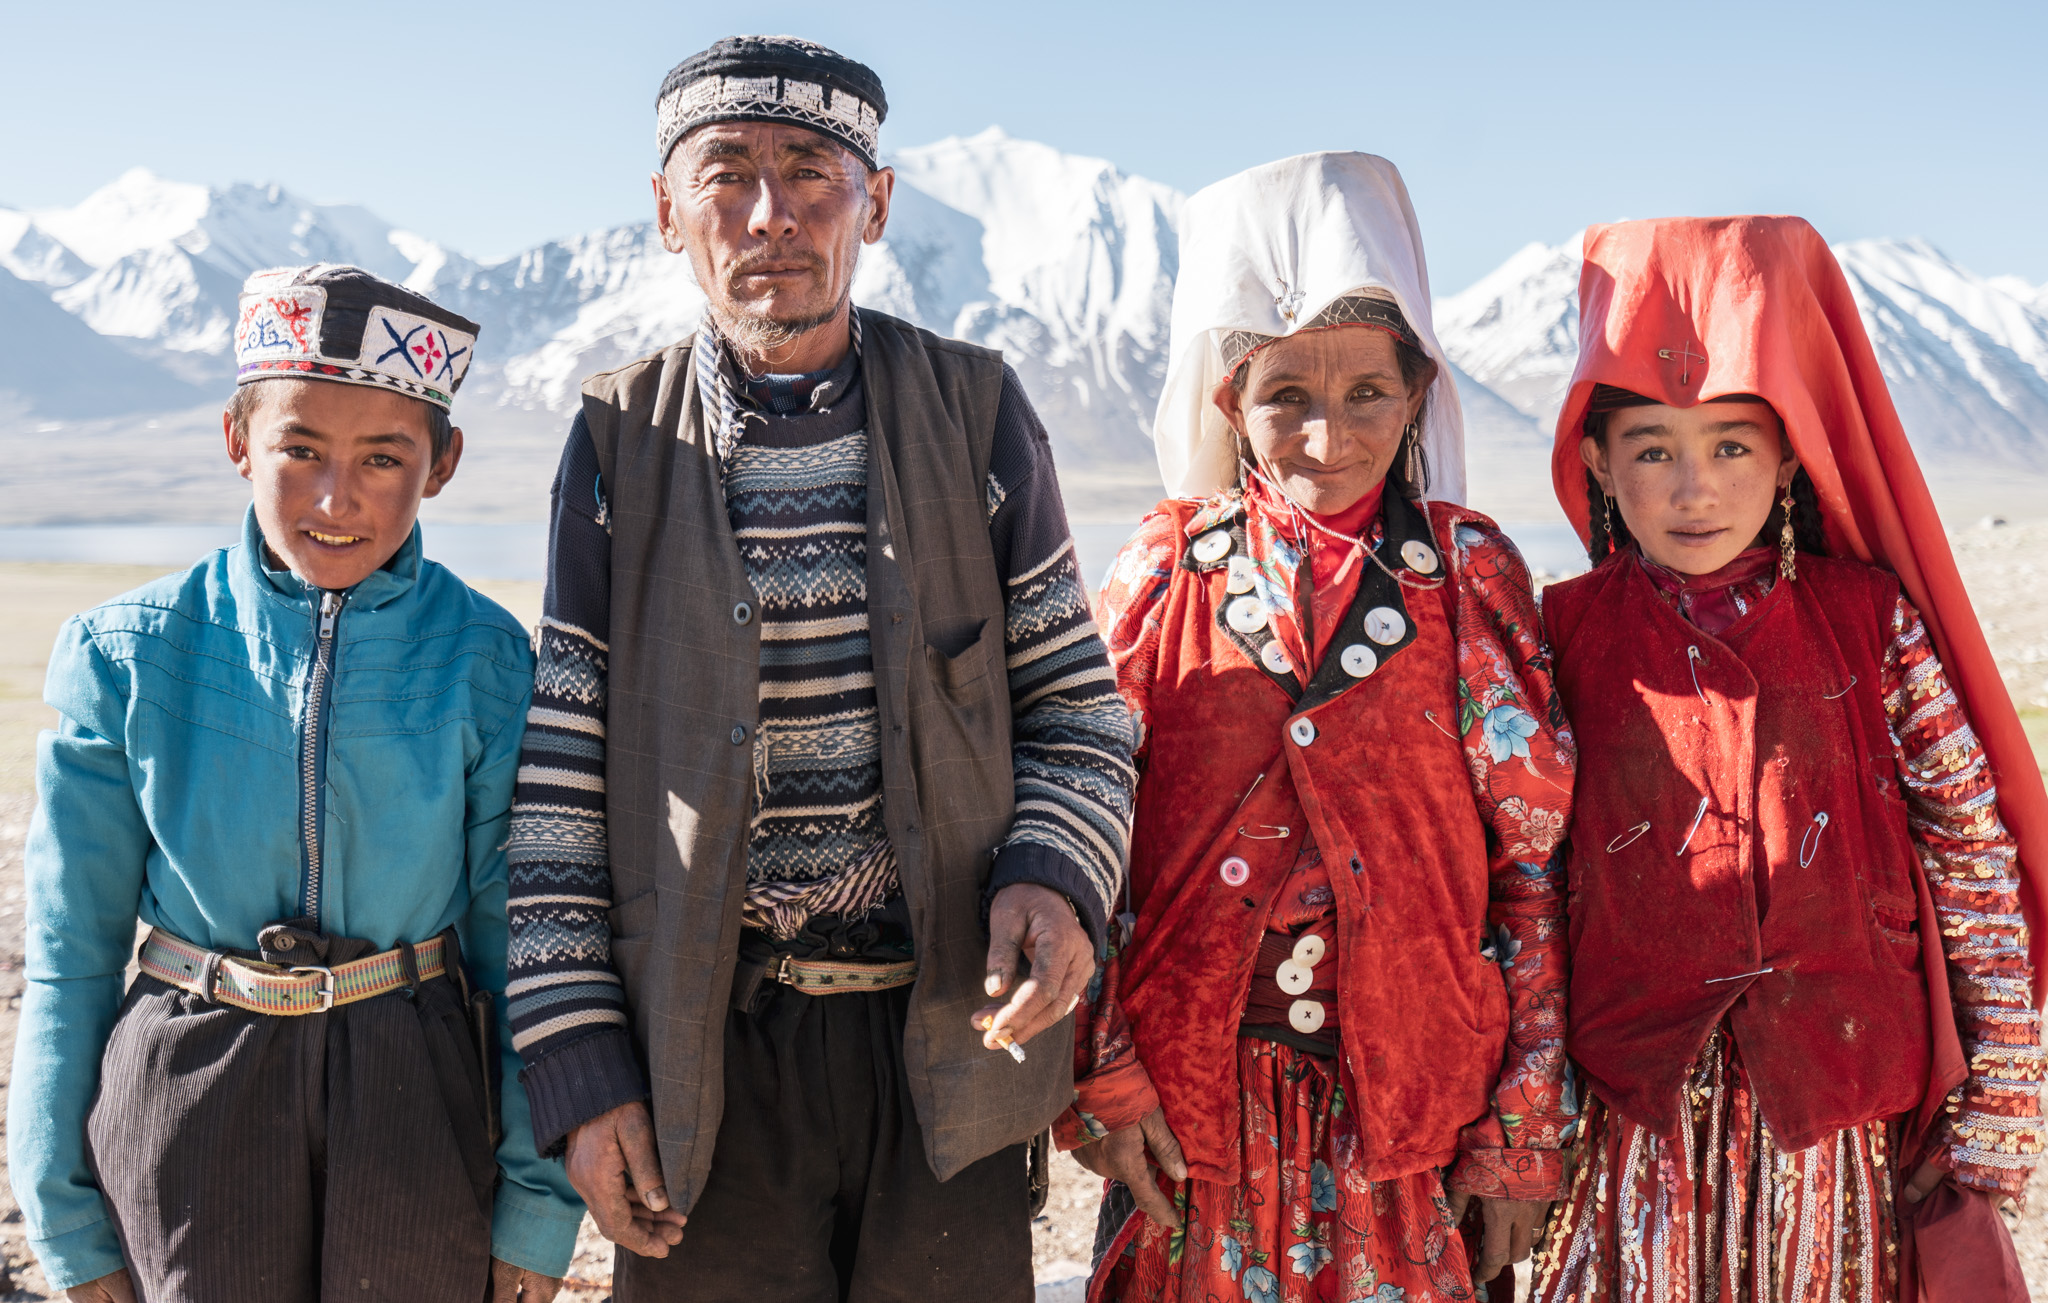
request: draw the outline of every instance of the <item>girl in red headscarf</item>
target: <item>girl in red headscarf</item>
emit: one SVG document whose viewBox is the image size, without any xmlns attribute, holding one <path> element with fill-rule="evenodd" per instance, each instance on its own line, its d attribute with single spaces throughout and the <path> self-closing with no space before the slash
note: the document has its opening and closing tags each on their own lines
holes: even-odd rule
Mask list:
<svg viewBox="0 0 2048 1303">
<path fill-rule="evenodd" d="M 1538 1261 L 1537 1299 L 1797 1301 L 2026 1298 L 1993 1198 L 2020 1193 L 2039 1154 L 2040 1036 L 2028 919 L 2038 917 L 2048 796 L 1962 587 L 1841 271 L 1816 231 L 1795 217 L 1632 222 L 1588 231 L 1581 289 L 1581 356 L 1560 420 L 1553 471 L 1560 499 L 1588 542 L 1594 570 L 1546 590 L 1543 609 L 1561 696 L 1582 748 L 1570 842 L 1572 963 L 1567 1046 L 1591 1090 L 1581 1158 Z"/>
</svg>

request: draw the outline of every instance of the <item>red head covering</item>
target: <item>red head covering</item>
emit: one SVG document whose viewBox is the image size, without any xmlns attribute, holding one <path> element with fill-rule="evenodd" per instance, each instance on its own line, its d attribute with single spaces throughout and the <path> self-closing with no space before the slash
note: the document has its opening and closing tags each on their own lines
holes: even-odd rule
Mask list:
<svg viewBox="0 0 2048 1303">
<path fill-rule="evenodd" d="M 1893 405 L 1846 280 L 1818 231 L 1796 216 L 1661 219 L 1591 227 L 1584 236 L 1579 359 L 1558 422 L 1552 472 L 1558 499 L 1583 540 L 1590 530 L 1585 470 L 1579 451 L 1584 419 L 1596 383 L 1617 386 L 1679 408 L 1738 393 L 1763 397 L 1781 416 L 1794 449 L 1818 494 L 1831 552 L 1893 570 L 1927 625 L 1956 692 L 1988 754 L 1997 781 L 2001 814 L 2020 847 L 2022 903 L 2031 934 L 2036 1004 L 2042 1000 L 2048 932 L 2048 790 L 1958 574 L 1941 522 Z"/>
</svg>

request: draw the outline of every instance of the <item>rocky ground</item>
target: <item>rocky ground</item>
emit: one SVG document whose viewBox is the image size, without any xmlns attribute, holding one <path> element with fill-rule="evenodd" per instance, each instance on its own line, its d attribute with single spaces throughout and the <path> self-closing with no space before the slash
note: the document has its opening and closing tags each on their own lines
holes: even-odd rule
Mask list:
<svg viewBox="0 0 2048 1303">
<path fill-rule="evenodd" d="M 0 757 L 0 1108 L 11 1084 L 12 1052 L 22 984 L 22 848 L 33 804 L 34 736 L 51 714 L 40 703 L 43 663 L 63 617 L 133 586 L 158 572 L 134 567 L 0 564 Z M 2048 522 L 2005 525 L 1968 525 L 1955 533 L 1955 550 L 1993 648 L 2039 752 L 2048 756 L 2048 544 Z M 1079 1303 L 1079 1291 L 1069 1281 L 1087 1270 L 1099 1183 L 1064 1156 L 1055 1161 L 1054 1186 L 1047 1208 L 1034 1227 L 1034 1268 L 1045 1303 Z M 53 1298 L 24 1243 L 21 1216 L 4 1181 L 0 1181 L 0 1301 Z M 2035 1297 L 2048 1298 L 2048 1198 L 2039 1179 L 2026 1212 L 2008 1214 Z M 610 1251 L 586 1223 L 564 1303 L 596 1303 L 609 1297 Z M 537 584 L 484 584 L 485 589 L 530 623 L 540 602 Z"/>
</svg>

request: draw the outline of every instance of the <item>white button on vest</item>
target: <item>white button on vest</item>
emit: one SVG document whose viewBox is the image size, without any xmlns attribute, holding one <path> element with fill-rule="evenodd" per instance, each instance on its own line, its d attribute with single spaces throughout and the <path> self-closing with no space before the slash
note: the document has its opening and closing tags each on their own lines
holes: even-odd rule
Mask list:
<svg viewBox="0 0 2048 1303">
<path fill-rule="evenodd" d="M 1235 556 L 1230 559 L 1226 584 L 1227 591 L 1232 594 L 1243 594 L 1252 592 L 1255 586 L 1255 564 L 1247 557 Z"/>
<path fill-rule="evenodd" d="M 1267 670 L 1276 675 L 1289 673 L 1292 669 L 1291 659 L 1283 645 L 1276 640 L 1263 647 L 1260 652 L 1261 662 Z"/>
<path fill-rule="evenodd" d="M 1206 565 L 1216 562 L 1229 553 L 1232 543 L 1228 530 L 1218 529 L 1205 533 L 1196 539 L 1191 549 L 1196 562 Z"/>
<path fill-rule="evenodd" d="M 1250 869 L 1247 861 L 1240 857 L 1232 856 L 1225 859 L 1220 866 L 1220 877 L 1228 885 L 1234 887 L 1241 886 L 1248 880 Z"/>
<path fill-rule="evenodd" d="M 1294 1029 L 1303 1034 L 1313 1034 L 1321 1029 L 1326 1020 L 1326 1012 L 1323 1004 L 1317 1001 L 1303 999 L 1294 1001 L 1289 1010 L 1289 1022 Z"/>
<path fill-rule="evenodd" d="M 1365 678 L 1377 669 L 1377 655 L 1371 648 L 1363 644 L 1353 644 L 1344 648 L 1340 655 L 1340 665 L 1346 673 L 1355 678 Z"/>
<path fill-rule="evenodd" d="M 1373 641 L 1382 645 L 1388 645 L 1398 642 L 1406 632 L 1405 618 L 1400 612 L 1390 607 L 1382 606 L 1371 609 L 1365 616 L 1364 627 L 1367 636 Z"/>
<path fill-rule="evenodd" d="M 1238 633 L 1248 635 L 1258 632 L 1266 626 L 1268 618 L 1264 605 L 1255 595 L 1244 595 L 1233 600 L 1226 609 L 1226 620 L 1229 626 Z"/>
<path fill-rule="evenodd" d="M 1418 540 L 1409 540 L 1401 546 L 1401 555 L 1406 565 L 1418 573 L 1426 575 L 1434 573 L 1438 567 L 1439 561 L 1437 554 L 1430 546 Z"/>
<path fill-rule="evenodd" d="M 1294 962 L 1308 969 L 1313 969 L 1326 954 L 1326 942 L 1321 936 L 1313 934 L 1305 934 L 1298 939 L 1294 948 L 1292 957 Z"/>
<path fill-rule="evenodd" d="M 1313 981 L 1311 970 L 1291 959 L 1280 962 L 1275 971 L 1275 980 L 1283 992 L 1292 995 L 1300 995 L 1309 989 Z"/>
<path fill-rule="evenodd" d="M 1315 740 L 1317 733 L 1314 723 L 1305 717 L 1295 719 L 1289 726 L 1289 735 L 1298 746 L 1307 747 Z"/>
</svg>

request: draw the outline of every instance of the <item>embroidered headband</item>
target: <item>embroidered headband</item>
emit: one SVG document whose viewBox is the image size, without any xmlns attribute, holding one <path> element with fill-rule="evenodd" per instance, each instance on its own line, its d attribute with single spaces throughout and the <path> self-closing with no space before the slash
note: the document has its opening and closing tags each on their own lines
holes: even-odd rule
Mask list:
<svg viewBox="0 0 2048 1303">
<path fill-rule="evenodd" d="M 1390 298 L 1372 294 L 1352 294 L 1336 299 L 1309 321 L 1302 324 L 1294 333 L 1340 325 L 1361 324 L 1379 328 L 1419 351 L 1426 351 L 1398 305 Z M 1230 331 L 1222 337 L 1221 346 L 1225 368 L 1232 374 L 1258 349 L 1280 337 L 1251 331 Z"/>
<path fill-rule="evenodd" d="M 412 291 L 358 267 L 332 264 L 267 269 L 251 275 L 242 288 L 234 337 L 238 385 L 266 379 L 318 379 L 394 390 L 447 410 L 473 359 L 478 324 L 444 309 Z"/>
<path fill-rule="evenodd" d="M 805 127 L 844 145 L 871 170 L 879 167 L 878 132 L 888 110 L 880 80 L 870 68 L 816 43 L 785 36 L 728 37 L 677 65 L 665 78 L 657 98 L 657 151 L 659 164 L 664 167 L 677 142 L 696 127 L 719 122 L 779 122 Z"/>
</svg>

